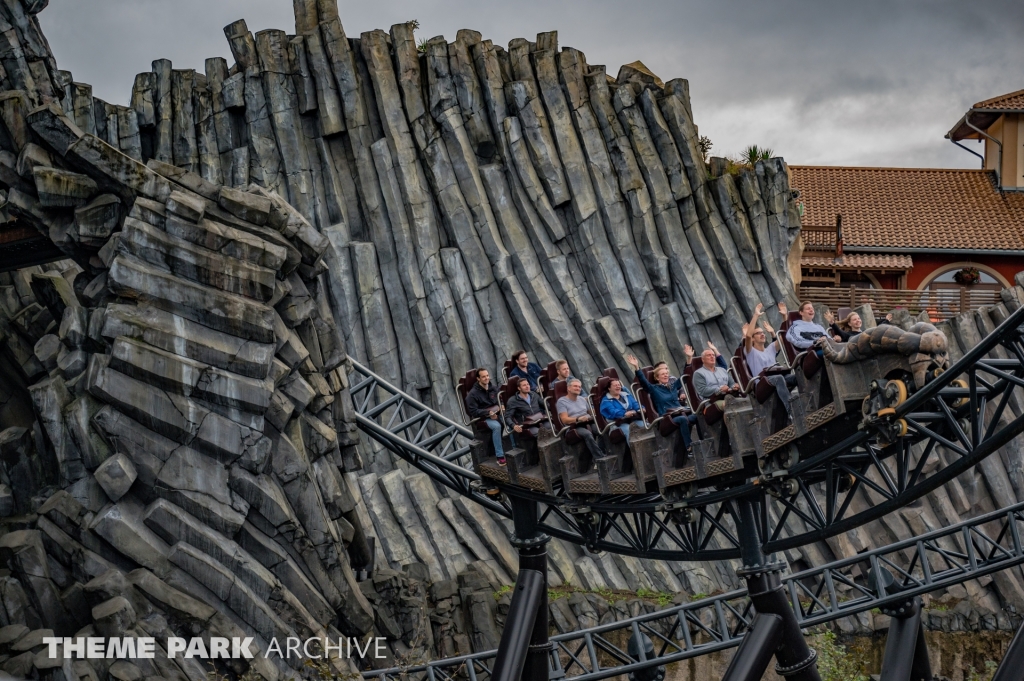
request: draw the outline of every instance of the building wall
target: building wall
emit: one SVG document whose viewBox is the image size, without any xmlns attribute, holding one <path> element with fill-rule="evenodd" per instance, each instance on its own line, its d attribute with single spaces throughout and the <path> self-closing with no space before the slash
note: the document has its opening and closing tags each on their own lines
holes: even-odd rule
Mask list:
<svg viewBox="0 0 1024 681">
<path fill-rule="evenodd" d="M 1017 142 L 1015 146 L 1016 150 L 1015 154 L 1011 154 L 1015 157 L 1016 166 L 1015 177 L 1015 185 L 1018 187 L 1024 187 L 1024 117 L 1018 114 L 1014 116 L 1016 117 Z"/>
<path fill-rule="evenodd" d="M 1005 285 L 1012 285 L 1016 273 L 1024 269 L 1024 257 L 1013 257 L 985 256 L 972 259 L 955 255 L 925 255 L 913 254 L 914 267 L 907 275 L 907 289 L 919 289 L 936 274 L 951 265 L 958 264 L 965 266 L 972 264 L 981 268 L 989 268 L 1001 276 Z"/>
<path fill-rule="evenodd" d="M 1000 177 L 1002 187 L 1019 187 L 1023 185 L 1020 180 L 1021 172 L 1021 167 L 1018 161 L 1018 150 L 1020 146 L 1019 126 L 1020 118 L 1019 114 L 1005 114 L 1003 118 L 1003 138 L 1002 171 Z"/>
<path fill-rule="evenodd" d="M 1024 188 L 1024 120 L 1020 114 L 1005 114 L 996 120 L 987 130 L 986 133 L 1002 143 L 1002 165 L 1000 169 L 1000 178 L 1001 186 L 1007 188 Z M 989 170 L 996 170 L 1000 160 L 1000 148 L 994 141 L 985 138 L 985 168 Z"/>
<path fill-rule="evenodd" d="M 997 166 L 999 157 L 999 146 L 992 140 L 985 137 L 985 170 L 998 170 Z M 999 117 L 986 131 L 988 135 L 997 140 L 1002 141 L 1004 117 Z"/>
</svg>

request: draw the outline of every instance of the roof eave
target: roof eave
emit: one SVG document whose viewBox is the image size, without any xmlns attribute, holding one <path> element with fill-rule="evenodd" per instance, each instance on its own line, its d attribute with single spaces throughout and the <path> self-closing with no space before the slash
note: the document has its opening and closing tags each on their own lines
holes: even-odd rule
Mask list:
<svg viewBox="0 0 1024 681">
<path fill-rule="evenodd" d="M 872 246 L 861 246 L 844 242 L 844 250 L 853 253 L 857 252 L 866 253 L 887 253 L 912 255 L 916 254 L 925 255 L 974 255 L 1024 257 L 1024 250 L 1006 249 L 974 249 L 952 248 L 906 247 Z"/>
</svg>

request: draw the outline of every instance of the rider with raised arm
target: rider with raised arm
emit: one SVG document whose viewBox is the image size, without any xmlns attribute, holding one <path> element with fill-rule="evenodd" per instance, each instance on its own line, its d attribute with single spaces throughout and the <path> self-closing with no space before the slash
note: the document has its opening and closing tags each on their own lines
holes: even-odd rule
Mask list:
<svg viewBox="0 0 1024 681">
<path fill-rule="evenodd" d="M 653 372 L 654 382 L 648 381 L 640 369 L 639 363 L 635 356 L 629 355 L 626 359 L 628 364 L 633 368 L 635 377 L 651 397 L 655 410 L 659 416 L 668 416 L 679 428 L 686 450 L 690 452 L 692 440 L 690 429 L 697 421 L 696 414 L 687 414 L 679 400 L 679 395 L 683 388 L 680 379 L 670 380 L 668 367 L 663 363 L 656 366 Z M 687 345 L 687 350 L 692 356 L 692 348 Z"/>
<path fill-rule="evenodd" d="M 781 347 L 781 341 L 777 338 L 774 330 L 767 320 L 762 321 L 763 328 L 758 326 L 758 318 L 764 314 L 763 306 L 760 302 L 756 307 L 750 322 L 743 327 L 744 337 L 744 356 L 751 377 L 758 381 L 767 380 L 775 389 L 787 412 L 790 413 L 790 388 L 795 387 L 797 383 L 796 376 L 791 373 L 787 375 L 776 374 L 761 376 L 762 371 L 777 365 L 777 354 Z M 767 344 L 767 334 L 771 334 L 773 341 Z"/>
</svg>

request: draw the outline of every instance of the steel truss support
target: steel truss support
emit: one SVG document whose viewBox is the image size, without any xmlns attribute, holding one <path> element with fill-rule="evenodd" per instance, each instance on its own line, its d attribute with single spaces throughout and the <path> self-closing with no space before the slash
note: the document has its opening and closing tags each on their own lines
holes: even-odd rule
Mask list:
<svg viewBox="0 0 1024 681">
<path fill-rule="evenodd" d="M 919 536 L 798 573 L 779 576 L 787 605 L 801 630 L 877 608 L 896 608 L 921 595 L 1024 563 L 1024 502 L 1013 506 Z M 576 681 L 595 681 L 628 674 L 735 647 L 748 637 L 756 614 L 750 592 L 739 590 L 623 620 L 551 637 L 550 678 L 572 677 Z M 419 666 L 364 672 L 364 678 L 385 681 L 419 681 L 490 680 L 495 650 L 435 661 Z M 1017 681 L 1024 666 L 1024 639 L 1019 633 L 1006 656 L 1015 661 L 1010 675 L 996 676 L 995 681 Z M 653 652 L 635 657 L 618 642 L 627 631 L 638 641 L 647 636 L 653 643 Z M 874 579 L 884 569 L 893 575 L 892 581 Z"/>
<path fill-rule="evenodd" d="M 902 603 L 894 604 L 882 609 L 882 613 L 891 616 L 880 676 L 880 681 L 932 681 L 932 676 L 922 620 L 922 602 L 918 596 Z"/>
<path fill-rule="evenodd" d="M 513 522 L 516 530 L 510 540 L 519 552 L 519 573 L 509 612 L 495 659 L 492 675 L 493 681 L 510 681 L 548 679 L 550 671 L 548 662 L 552 646 L 549 640 L 547 585 L 547 547 L 550 537 L 539 530 L 537 503 L 519 499 L 512 502 Z"/>
<path fill-rule="evenodd" d="M 771 615 L 779 619 L 780 643 L 774 651 L 777 662 L 775 672 L 793 681 L 822 681 L 816 666 L 816 652 L 808 646 L 794 612 L 787 599 L 780 577 L 786 563 L 772 560 L 761 551 L 762 540 L 759 533 L 753 505 L 747 499 L 740 499 L 736 504 L 736 521 L 741 549 L 742 567 L 736 573 L 746 581 L 748 595 L 755 611 L 760 615 Z M 764 651 L 753 649 L 760 656 Z"/>
</svg>

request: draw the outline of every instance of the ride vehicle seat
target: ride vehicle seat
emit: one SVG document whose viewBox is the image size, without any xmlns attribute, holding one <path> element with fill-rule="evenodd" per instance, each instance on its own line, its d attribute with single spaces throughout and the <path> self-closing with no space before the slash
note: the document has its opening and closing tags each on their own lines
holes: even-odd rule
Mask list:
<svg viewBox="0 0 1024 681">
<path fill-rule="evenodd" d="M 459 403 L 460 409 L 464 423 L 472 428 L 474 434 L 481 436 L 486 442 L 490 442 L 491 435 L 491 431 L 482 423 L 480 418 L 470 418 L 466 404 L 466 400 L 470 391 L 477 382 L 478 371 L 474 369 L 467 372 L 463 377 L 458 380 L 456 387 L 459 398 Z M 499 391 L 499 402 L 502 406 L 504 403 L 501 398 L 501 391 Z"/>
<path fill-rule="evenodd" d="M 786 335 L 792 323 L 800 318 L 800 313 L 796 311 L 790 311 L 785 322 L 780 327 L 778 337 L 782 342 L 789 364 L 795 368 L 799 363 L 805 377 L 810 378 L 824 366 L 824 362 L 812 348 L 805 350 L 799 350 L 788 341 Z"/>
<path fill-rule="evenodd" d="M 683 376 L 683 382 L 686 392 L 687 398 L 690 404 L 697 404 L 699 409 L 701 405 L 705 405 L 702 413 L 706 424 L 712 425 L 722 419 L 724 413 L 714 402 L 700 399 L 693 384 L 693 375 L 697 370 L 703 366 L 703 360 L 699 357 L 693 359 L 689 365 L 684 369 Z"/>
<path fill-rule="evenodd" d="M 650 420 L 650 426 L 657 424 L 660 434 L 664 437 L 671 437 L 673 433 L 678 432 L 678 427 L 671 418 L 679 412 L 672 412 L 665 415 L 659 415 L 655 409 L 653 400 L 649 393 L 642 387 L 638 381 L 634 381 L 631 387 L 635 397 L 640 405 L 646 420 Z M 654 383 L 654 367 L 646 366 L 640 370 L 649 382 Z M 689 400 L 684 397 L 684 408 L 689 408 Z"/>
<path fill-rule="evenodd" d="M 507 410 L 508 401 L 517 394 L 520 377 L 512 377 L 500 388 L 498 398 L 503 410 Z M 537 439 L 537 435 L 531 432 L 531 427 L 536 427 L 543 424 L 543 421 L 548 420 L 546 414 L 537 413 L 537 416 L 543 416 L 543 418 L 539 418 L 525 422 L 519 425 L 527 426 L 519 433 L 513 433 L 514 437 L 519 438 Z M 510 427 L 505 423 L 506 429 Z"/>
<path fill-rule="evenodd" d="M 595 422 L 601 434 L 607 434 L 612 444 L 621 444 L 625 442 L 625 436 L 618 427 L 643 417 L 639 416 L 628 419 L 624 418 L 611 421 L 605 418 L 601 413 L 601 403 L 608 391 L 613 380 L 618 380 L 616 369 L 606 369 L 591 389 L 589 395 L 595 418 Z M 641 411 L 645 406 L 641 404 Z"/>
<path fill-rule="evenodd" d="M 574 428 L 569 427 L 562 424 L 557 411 L 557 400 L 568 395 L 568 384 L 564 381 L 559 381 L 553 385 L 552 389 L 544 394 L 544 401 L 553 433 L 558 437 L 563 438 L 566 443 L 572 445 L 581 443 L 582 440 Z"/>
</svg>

